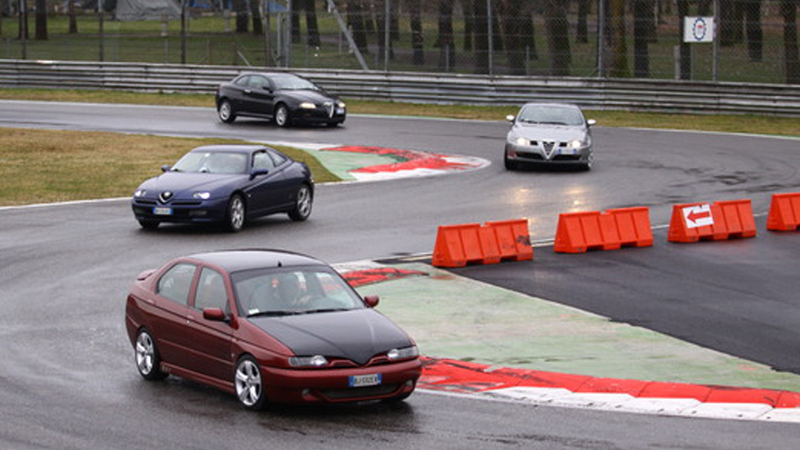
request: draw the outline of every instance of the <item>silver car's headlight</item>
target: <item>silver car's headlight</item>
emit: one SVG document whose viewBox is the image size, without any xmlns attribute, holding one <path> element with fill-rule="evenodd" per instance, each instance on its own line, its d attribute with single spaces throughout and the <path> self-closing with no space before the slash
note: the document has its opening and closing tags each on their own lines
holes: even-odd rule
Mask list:
<svg viewBox="0 0 800 450">
<path fill-rule="evenodd" d="M 513 141 L 516 145 L 525 146 L 529 146 L 530 144 L 530 140 L 527 139 L 522 137 L 518 137 Z"/>
<path fill-rule="evenodd" d="M 193 194 L 193 198 L 198 199 L 207 200 L 210 198 L 211 194 L 208 192 L 197 192 Z"/>
<path fill-rule="evenodd" d="M 393 349 L 386 353 L 389 360 L 393 361 L 413 358 L 419 356 L 419 352 L 417 346 L 409 346 L 411 347 L 399 348 Z"/>
<path fill-rule="evenodd" d="M 301 109 L 315 109 L 316 107 L 317 106 L 313 103 L 308 102 L 304 102 L 299 105 Z"/>
<path fill-rule="evenodd" d="M 569 147 L 575 149 L 576 149 L 589 146 L 591 142 L 591 138 L 587 136 L 584 140 L 578 140 L 580 139 L 573 140 L 569 142 Z"/>
<path fill-rule="evenodd" d="M 328 365 L 328 360 L 324 356 L 320 355 L 315 355 L 313 356 L 300 356 L 290 357 L 288 361 L 290 366 L 295 367 L 322 367 Z"/>
<path fill-rule="evenodd" d="M 139 189 L 135 191 L 133 196 L 136 198 L 139 198 L 144 196 L 145 194 L 146 196 L 147 191 L 143 189 Z"/>
</svg>

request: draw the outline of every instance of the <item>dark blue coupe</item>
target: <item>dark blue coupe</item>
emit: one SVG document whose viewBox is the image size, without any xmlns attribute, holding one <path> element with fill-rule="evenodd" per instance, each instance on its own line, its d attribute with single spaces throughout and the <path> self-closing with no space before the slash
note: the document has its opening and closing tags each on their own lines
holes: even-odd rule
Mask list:
<svg viewBox="0 0 800 450">
<path fill-rule="evenodd" d="M 252 145 L 213 145 L 196 148 L 185 155 L 173 166 L 162 166 L 164 173 L 141 184 L 133 195 L 132 204 L 133 213 L 144 229 L 156 229 L 161 222 L 194 223 L 221 223 L 232 231 L 239 231 L 248 219 L 275 213 L 287 213 L 293 221 L 305 221 L 311 213 L 314 191 L 314 186 L 311 172 L 305 163 L 295 161 L 278 150 L 264 146 Z"/>
</svg>

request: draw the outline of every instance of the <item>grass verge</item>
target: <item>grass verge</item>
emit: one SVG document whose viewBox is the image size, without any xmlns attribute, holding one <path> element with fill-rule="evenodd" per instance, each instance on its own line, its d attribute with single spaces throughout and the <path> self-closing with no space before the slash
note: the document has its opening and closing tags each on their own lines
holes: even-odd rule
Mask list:
<svg viewBox="0 0 800 450">
<path fill-rule="evenodd" d="M 587 110 L 586 115 L 597 120 L 601 126 L 711 131 L 800 137 L 800 121 L 796 118 L 750 115 L 694 115 Z M 140 93 L 124 91 L 26 89 L 0 89 L 0 99 L 77 102 L 115 103 L 204 107 L 214 108 L 214 97 L 210 94 Z M 502 121 L 507 114 L 516 114 L 518 106 L 482 106 L 397 103 L 346 99 L 349 113 L 406 116 L 420 116 L 457 119 Z"/>
<path fill-rule="evenodd" d="M 221 143 L 233 143 L 228 139 L 196 139 L 135 135 L 101 132 L 88 132 L 0 128 L 0 190 L 0 206 L 4 206 L 129 196 L 141 182 L 148 178 L 159 174 L 161 165 L 172 164 L 186 152 L 197 146 Z M 291 157 L 308 164 L 317 182 L 338 181 L 338 177 L 328 171 L 314 158 L 302 150 L 286 147 L 277 147 Z"/>
</svg>

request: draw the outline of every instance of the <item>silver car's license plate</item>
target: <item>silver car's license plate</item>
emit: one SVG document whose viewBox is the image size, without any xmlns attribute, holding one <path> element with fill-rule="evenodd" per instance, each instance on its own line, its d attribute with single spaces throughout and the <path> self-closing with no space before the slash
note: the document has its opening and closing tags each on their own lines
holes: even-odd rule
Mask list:
<svg viewBox="0 0 800 450">
<path fill-rule="evenodd" d="M 153 214 L 156 215 L 171 215 L 174 213 L 173 212 L 172 208 L 162 207 L 154 207 L 153 210 Z"/>
<path fill-rule="evenodd" d="M 360 387 L 380 385 L 382 382 L 382 374 L 368 374 L 364 375 L 349 376 L 349 387 Z"/>
</svg>

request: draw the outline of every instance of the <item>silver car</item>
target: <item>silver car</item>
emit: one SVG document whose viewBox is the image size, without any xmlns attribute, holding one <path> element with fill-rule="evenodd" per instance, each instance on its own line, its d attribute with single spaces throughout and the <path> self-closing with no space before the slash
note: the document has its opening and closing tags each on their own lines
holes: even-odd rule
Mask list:
<svg viewBox="0 0 800 450">
<path fill-rule="evenodd" d="M 506 169 L 513 170 L 524 164 L 570 165 L 587 170 L 591 168 L 593 159 L 592 150 L 593 149 L 591 127 L 597 122 L 592 119 L 586 120 L 579 107 L 568 104 L 546 103 L 528 103 L 523 106 L 517 116 L 509 115 L 507 119 L 512 125 L 506 139 L 504 161 Z"/>
</svg>

